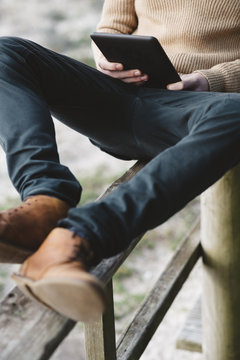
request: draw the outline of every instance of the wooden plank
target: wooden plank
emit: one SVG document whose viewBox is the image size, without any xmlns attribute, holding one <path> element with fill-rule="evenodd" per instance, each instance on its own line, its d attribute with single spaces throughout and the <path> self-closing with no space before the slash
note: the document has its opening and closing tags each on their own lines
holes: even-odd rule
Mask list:
<svg viewBox="0 0 240 360">
<path fill-rule="evenodd" d="M 201 314 L 202 316 L 201 301 L 201 296 L 197 301 L 187 318 L 183 328 L 180 334 L 177 339 L 176 346 L 178 349 L 201 353 L 202 351 L 202 321 Z"/>
<path fill-rule="evenodd" d="M 49 359 L 49 358 L 57 347 L 74 326 L 74 322 L 65 318 L 54 312 L 28 299 L 21 293 L 19 289 L 15 288 L 12 292 L 9 293 L 0 306 L 0 356 L 1 360 L 40 360 Z"/>
<path fill-rule="evenodd" d="M 85 324 L 85 340 L 86 354 L 87 360 L 116 360 L 116 347 L 115 332 L 114 313 L 113 294 L 112 279 L 106 286 L 107 303 L 107 307 L 102 319 L 97 322 L 93 323 Z"/>
<path fill-rule="evenodd" d="M 97 200 L 99 200 L 105 198 L 110 193 L 114 190 L 121 184 L 127 181 L 128 181 L 136 175 L 147 163 L 148 162 L 138 161 L 128 170 L 118 179 L 111 184 L 107 189 Z"/>
<path fill-rule="evenodd" d="M 139 311 L 119 341 L 117 348 L 117 360 L 135 360 L 139 359 L 153 335 L 182 286 L 201 254 L 200 240 L 195 236 L 198 234 L 199 222 L 198 220 L 198 225 L 195 226 L 193 231 L 186 239 L 176 253 L 163 273 L 155 284 L 150 294 L 144 302 Z"/>
</svg>

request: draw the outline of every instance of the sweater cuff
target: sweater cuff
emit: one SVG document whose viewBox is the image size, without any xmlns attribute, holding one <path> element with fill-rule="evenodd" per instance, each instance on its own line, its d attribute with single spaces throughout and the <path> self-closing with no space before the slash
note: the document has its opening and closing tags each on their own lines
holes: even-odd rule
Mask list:
<svg viewBox="0 0 240 360">
<path fill-rule="evenodd" d="M 199 73 L 205 77 L 208 81 L 209 85 L 209 91 L 214 92 L 224 92 L 225 90 L 225 83 L 224 78 L 221 72 L 215 69 L 210 69 L 206 70 L 197 70 L 193 72 L 195 73 Z"/>
</svg>

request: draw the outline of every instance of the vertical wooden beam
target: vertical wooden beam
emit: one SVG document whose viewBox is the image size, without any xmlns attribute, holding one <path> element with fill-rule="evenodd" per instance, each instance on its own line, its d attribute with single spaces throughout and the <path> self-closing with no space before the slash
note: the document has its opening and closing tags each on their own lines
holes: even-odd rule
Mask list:
<svg viewBox="0 0 240 360">
<path fill-rule="evenodd" d="M 98 322 L 87 324 L 85 324 L 85 343 L 87 360 L 116 360 L 116 348 L 115 329 L 114 314 L 113 293 L 112 280 L 106 285 L 107 306 L 104 314 L 102 318 Z"/>
<path fill-rule="evenodd" d="M 98 322 L 94 322 L 89 324 L 85 324 L 84 326 L 85 332 L 85 339 L 86 359 L 89 360 L 105 360 L 104 357 L 104 349 L 103 334 L 102 317 Z"/>
<path fill-rule="evenodd" d="M 114 308 L 113 291 L 113 287 L 112 280 L 108 283 L 107 288 L 107 308 L 104 314 L 103 315 L 103 332 L 104 346 L 104 350 L 105 360 L 116 360 L 116 346 L 115 327 Z"/>
<path fill-rule="evenodd" d="M 238 165 L 204 193 L 202 196 L 202 228 L 203 266 L 203 350 L 206 360 L 240 360 L 240 165 Z"/>
</svg>

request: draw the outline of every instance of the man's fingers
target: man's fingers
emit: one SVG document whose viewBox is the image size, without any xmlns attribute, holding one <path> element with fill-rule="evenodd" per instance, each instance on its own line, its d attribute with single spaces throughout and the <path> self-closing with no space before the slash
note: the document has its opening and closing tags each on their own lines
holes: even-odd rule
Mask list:
<svg viewBox="0 0 240 360">
<path fill-rule="evenodd" d="M 129 79 L 131 81 L 129 82 L 135 81 L 139 81 L 139 79 L 143 80 L 141 72 L 138 70 L 126 70 L 118 71 L 102 70 L 103 73 L 110 76 L 114 78 L 117 78 L 123 80 L 128 80 L 124 82 L 128 82 Z"/>
<path fill-rule="evenodd" d="M 140 70 L 138 69 L 124 70 L 123 65 L 119 63 L 115 63 L 107 61 L 105 58 L 101 58 L 98 63 L 98 67 L 100 71 L 107 75 L 117 79 L 119 79 L 126 83 L 133 83 L 137 85 L 141 85 L 142 84 L 148 80 L 148 76 L 146 74 L 142 74 Z"/>
<path fill-rule="evenodd" d="M 103 70 L 102 72 L 107 75 L 112 76 L 110 77 L 121 79 L 121 80 L 129 78 L 135 77 L 134 72 L 132 71 L 115 71 L 107 70 Z"/>
<path fill-rule="evenodd" d="M 177 90 L 175 91 L 183 90 L 185 87 L 185 85 L 183 81 L 179 82 L 178 82 L 170 84 L 167 85 L 167 89 L 170 90 Z"/>
<path fill-rule="evenodd" d="M 100 59 L 98 63 L 99 67 L 103 70 L 114 71 L 119 71 L 123 70 L 123 65 L 119 63 L 110 62 L 103 58 L 101 59 Z"/>
<path fill-rule="evenodd" d="M 148 79 L 148 76 L 147 75 L 144 75 L 140 76 L 130 77 L 122 79 L 123 82 L 128 83 L 133 83 L 137 85 L 141 85 L 145 83 Z"/>
</svg>

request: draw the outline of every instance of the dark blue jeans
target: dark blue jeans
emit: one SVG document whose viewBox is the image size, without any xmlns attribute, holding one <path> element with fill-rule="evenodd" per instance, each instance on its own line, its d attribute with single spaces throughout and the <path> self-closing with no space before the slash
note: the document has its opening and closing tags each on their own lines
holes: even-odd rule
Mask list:
<svg viewBox="0 0 240 360">
<path fill-rule="evenodd" d="M 217 180 L 228 170 L 240 161 L 240 94 L 233 94 L 159 90 L 132 86 L 113 79 L 88 66 L 23 39 L 6 37 L 0 39 L 0 141 L 6 153 L 10 178 L 23 199 L 34 194 L 44 194 L 57 197 L 66 201 L 73 206 L 67 217 L 59 222 L 58 226 L 71 229 L 89 241 L 98 259 L 111 256 L 123 250 L 135 236 L 162 223 Z M 80 185 L 68 169 L 59 163 L 53 123 L 51 114 L 72 128 L 89 137 L 92 142 L 103 150 L 119 158 L 149 160 L 148 164 L 130 181 L 122 185 L 105 199 L 77 208 L 73 207 L 78 203 L 81 191 Z"/>
</svg>

